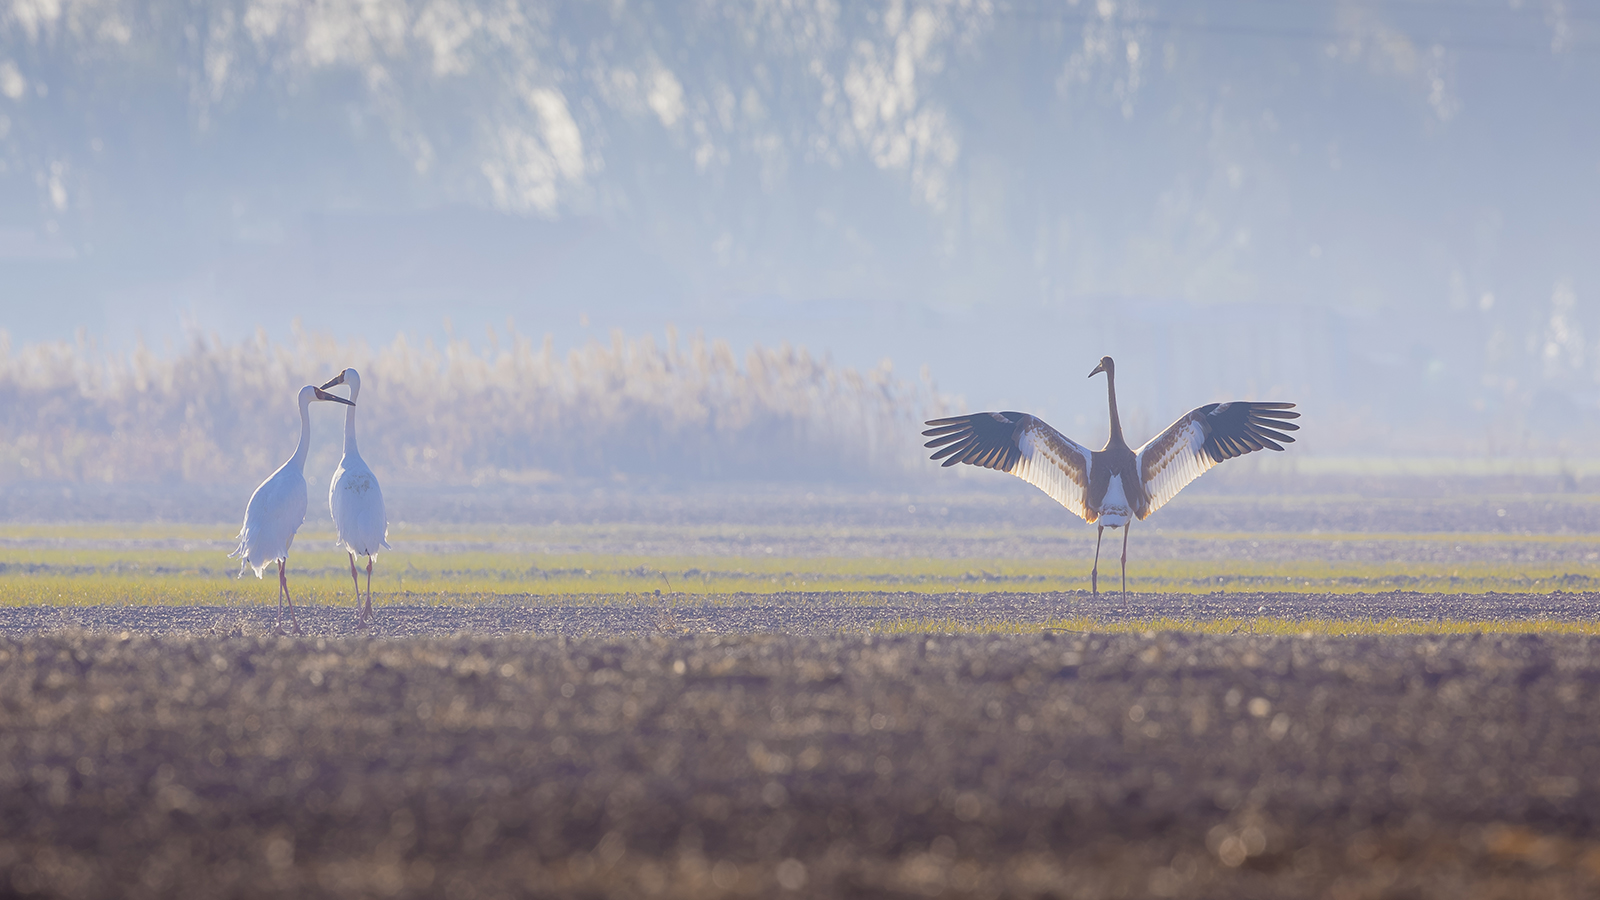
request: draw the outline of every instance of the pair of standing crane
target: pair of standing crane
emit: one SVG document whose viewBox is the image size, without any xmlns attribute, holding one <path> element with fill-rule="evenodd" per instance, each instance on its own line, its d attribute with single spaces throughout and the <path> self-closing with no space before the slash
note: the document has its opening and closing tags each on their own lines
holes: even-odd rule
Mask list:
<svg viewBox="0 0 1600 900">
<path fill-rule="evenodd" d="M 1111 435 L 1104 449 L 1095 452 L 1069 439 L 1038 418 L 1021 412 L 984 412 L 930 420 L 926 446 L 945 468 L 962 463 L 1011 473 L 1036 486 L 1073 513 L 1099 527 L 1090 586 L 1098 597 L 1098 559 L 1105 528 L 1123 528 L 1122 593 L 1126 599 L 1127 540 L 1132 520 L 1144 520 L 1202 474 L 1225 460 L 1263 449 L 1281 450 L 1295 439 L 1284 432 L 1298 430 L 1293 403 L 1241 401 L 1208 404 L 1192 410 L 1135 451 L 1124 439 L 1115 394 L 1114 361 L 1107 355 L 1088 375 L 1106 374 Z M 371 614 L 371 574 L 376 551 L 387 548 L 384 506 L 377 480 L 356 449 L 355 402 L 360 389 L 359 374 L 348 368 L 321 387 L 307 385 L 298 393 L 302 435 L 294 455 L 256 490 L 249 503 L 235 556 L 260 575 L 275 560 L 279 571 L 279 622 L 286 601 L 296 633 L 301 633 L 284 573 L 288 550 L 308 508 L 304 468 L 310 438 L 309 403 L 319 400 L 347 404 L 343 457 L 330 485 L 330 509 L 337 531 L 337 544 L 347 550 L 357 597 L 357 627 L 364 626 Z M 356 566 L 357 555 L 367 556 L 367 588 L 364 609 Z M 349 400 L 327 392 L 338 383 L 350 386 Z"/>
<path fill-rule="evenodd" d="M 359 374 L 352 368 L 347 368 L 320 387 L 308 385 L 299 390 L 298 401 L 301 426 L 299 442 L 293 456 L 259 486 L 250 498 L 236 548 L 229 558 L 241 558 L 240 577 L 248 566 L 259 579 L 270 564 L 277 562 L 279 580 L 277 628 L 281 629 L 282 610 L 287 603 L 295 634 L 302 634 L 287 583 L 286 566 L 288 551 L 306 515 L 308 504 L 304 467 L 310 444 L 309 404 L 325 400 L 347 405 L 343 455 L 330 483 L 329 506 L 336 530 L 336 544 L 347 549 L 357 602 L 357 627 L 364 627 L 371 615 L 371 578 L 373 562 L 379 550 L 389 548 L 386 541 L 387 521 L 379 482 L 359 454 L 355 429 L 355 408 L 360 389 Z M 364 609 L 356 564 L 357 555 L 366 555 L 367 588 Z M 341 384 L 349 386 L 349 399 L 330 393 L 328 389 Z"/>
</svg>

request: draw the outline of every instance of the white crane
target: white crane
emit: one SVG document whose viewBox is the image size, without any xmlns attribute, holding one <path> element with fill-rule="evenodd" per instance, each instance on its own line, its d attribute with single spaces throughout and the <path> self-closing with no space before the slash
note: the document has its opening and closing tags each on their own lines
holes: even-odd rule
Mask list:
<svg viewBox="0 0 1600 900">
<path fill-rule="evenodd" d="M 1035 416 L 1018 412 L 983 412 L 928 421 L 926 448 L 941 448 L 930 457 L 948 466 L 965 463 L 1011 473 L 1040 488 L 1073 513 L 1099 526 L 1091 585 L 1098 598 L 1098 556 L 1104 529 L 1123 527 L 1122 592 L 1126 600 L 1127 527 L 1133 518 L 1145 519 L 1203 473 L 1226 459 L 1267 448 L 1278 451 L 1295 438 L 1283 433 L 1300 427 L 1286 420 L 1300 417 L 1292 403 L 1241 401 L 1209 404 L 1190 411 L 1138 450 L 1131 449 L 1123 437 L 1115 395 L 1113 359 L 1107 355 L 1089 375 L 1106 373 L 1110 416 L 1110 436 L 1105 448 L 1094 452 L 1065 437 Z"/>
<path fill-rule="evenodd" d="M 371 578 L 374 559 L 380 549 L 389 549 L 386 539 L 387 522 L 383 498 L 378 481 L 360 455 L 357 447 L 354 402 L 360 393 L 360 377 L 355 369 L 348 368 L 323 385 L 322 391 L 342 383 L 349 386 L 352 406 L 346 413 L 343 455 L 330 484 L 329 507 L 337 532 L 336 544 L 347 549 L 357 602 L 357 627 L 364 627 L 371 612 Z M 367 589 L 364 609 L 362 605 L 361 587 L 357 574 L 356 558 L 359 554 L 367 556 Z"/>
<path fill-rule="evenodd" d="M 279 577 L 278 612 L 275 629 L 281 630 L 281 614 L 287 601 L 295 634 L 302 634 L 288 589 L 285 568 L 288 551 L 298 529 L 303 522 L 308 505 L 304 468 L 310 441 L 309 404 L 314 401 L 332 401 L 354 406 L 353 401 L 343 399 L 308 384 L 299 391 L 298 402 L 301 425 L 299 442 L 293 456 L 259 486 L 250 498 L 241 530 L 238 536 L 239 545 L 229 558 L 241 558 L 241 566 L 238 577 L 242 577 L 246 566 L 252 568 L 259 579 L 267 566 L 277 561 Z"/>
</svg>

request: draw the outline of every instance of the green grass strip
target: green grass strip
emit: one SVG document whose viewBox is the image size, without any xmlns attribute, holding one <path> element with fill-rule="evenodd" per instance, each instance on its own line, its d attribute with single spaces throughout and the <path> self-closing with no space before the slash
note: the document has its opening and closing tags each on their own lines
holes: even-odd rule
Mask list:
<svg viewBox="0 0 1600 900">
<path fill-rule="evenodd" d="M 541 595 L 671 593 L 706 595 L 738 593 L 911 591 L 932 593 L 1010 591 L 1045 592 L 1089 589 L 1088 565 L 1079 559 L 1030 560 L 964 559 L 613 556 L 593 554 L 395 553 L 380 557 L 373 579 L 375 602 L 403 594 Z M 1588 561 L 1484 562 L 1360 562 L 1220 560 L 1148 560 L 1129 566 L 1129 588 L 1141 592 L 1190 593 L 1236 592 L 1367 593 L 1400 590 L 1437 593 L 1600 591 L 1600 565 Z M 187 605 L 276 596 L 272 578 L 234 580 L 238 567 L 215 550 L 143 550 L 0 548 L 0 605 L 125 602 Z M 297 597 L 308 591 L 329 596 L 351 593 L 347 559 L 339 551 L 298 549 L 291 556 L 291 584 Z M 1101 587 L 1118 585 L 1116 570 L 1104 569 Z"/>
</svg>

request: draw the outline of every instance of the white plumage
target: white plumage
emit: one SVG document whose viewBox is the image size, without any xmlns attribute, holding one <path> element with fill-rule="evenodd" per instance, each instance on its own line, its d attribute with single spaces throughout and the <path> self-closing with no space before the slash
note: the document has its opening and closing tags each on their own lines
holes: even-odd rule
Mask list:
<svg viewBox="0 0 1600 900">
<path fill-rule="evenodd" d="M 386 539 L 387 521 L 381 489 L 376 478 L 359 453 L 355 430 L 355 410 L 353 404 L 346 414 L 343 455 L 330 483 L 329 504 L 337 535 L 336 543 L 346 549 L 357 596 L 358 624 L 364 624 L 371 613 L 371 576 L 374 559 L 381 549 L 389 549 Z M 324 390 L 340 383 L 349 385 L 352 404 L 360 393 L 360 378 L 356 370 L 348 368 L 322 386 Z M 367 557 L 367 588 L 364 608 L 355 560 L 359 554 Z"/>
<path fill-rule="evenodd" d="M 1067 438 L 1043 422 L 1027 415 L 1018 430 L 1017 444 L 1021 456 L 1009 471 L 1043 491 L 1079 517 L 1089 519 L 1091 515 L 1086 504 L 1086 493 L 1092 453 L 1088 449 Z M 1014 424 L 998 413 L 988 413 L 999 425 Z"/>
<path fill-rule="evenodd" d="M 303 522 L 308 506 L 306 484 L 303 473 L 303 457 L 289 460 L 254 491 L 248 503 L 244 522 L 238 536 L 239 545 L 229 558 L 241 558 L 241 578 L 246 567 L 253 569 L 258 579 L 262 577 L 265 568 L 274 562 L 285 559 L 297 531 Z"/>
<path fill-rule="evenodd" d="M 1147 515 L 1167 503 L 1183 488 L 1219 463 L 1205 448 L 1207 437 L 1205 420 L 1196 416 L 1197 410 L 1177 421 L 1164 432 L 1149 441 L 1137 451 L 1138 469 L 1142 474 L 1145 492 L 1150 500 Z M 1230 404 L 1220 404 L 1216 409 L 1201 415 L 1211 418 L 1227 414 Z M 1274 423 L 1276 428 L 1293 428 L 1289 423 Z"/>
<path fill-rule="evenodd" d="M 283 605 L 287 601 L 296 634 L 301 633 L 288 589 L 285 567 L 287 556 L 298 528 L 303 524 L 308 504 L 304 467 L 310 440 L 309 404 L 314 401 L 334 401 L 354 406 L 353 402 L 335 396 L 309 384 L 299 391 L 298 400 L 301 427 L 298 445 L 292 457 L 263 482 L 251 496 L 238 538 L 239 544 L 229 558 L 241 558 L 240 578 L 248 566 L 260 579 L 267 565 L 278 562 L 279 574 L 278 617 L 280 627 Z"/>
<path fill-rule="evenodd" d="M 1120 474 L 1112 474 L 1109 478 L 1105 494 L 1099 505 L 1099 515 L 1097 523 L 1106 527 L 1124 527 L 1133 516 Z"/>
</svg>

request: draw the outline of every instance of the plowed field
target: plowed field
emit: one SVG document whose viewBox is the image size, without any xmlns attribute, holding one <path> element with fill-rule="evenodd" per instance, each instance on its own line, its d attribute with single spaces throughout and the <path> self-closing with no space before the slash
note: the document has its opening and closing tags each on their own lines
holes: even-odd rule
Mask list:
<svg viewBox="0 0 1600 900">
<path fill-rule="evenodd" d="M 1600 647 L 1588 636 L 1263 637 L 1248 634 L 818 635 L 432 636 L 272 638 L 247 621 L 209 633 L 163 629 L 34 631 L 16 623 L 0 642 L 0 893 L 73 897 L 973 896 L 1150 897 L 1585 897 L 1600 891 Z"/>
</svg>

